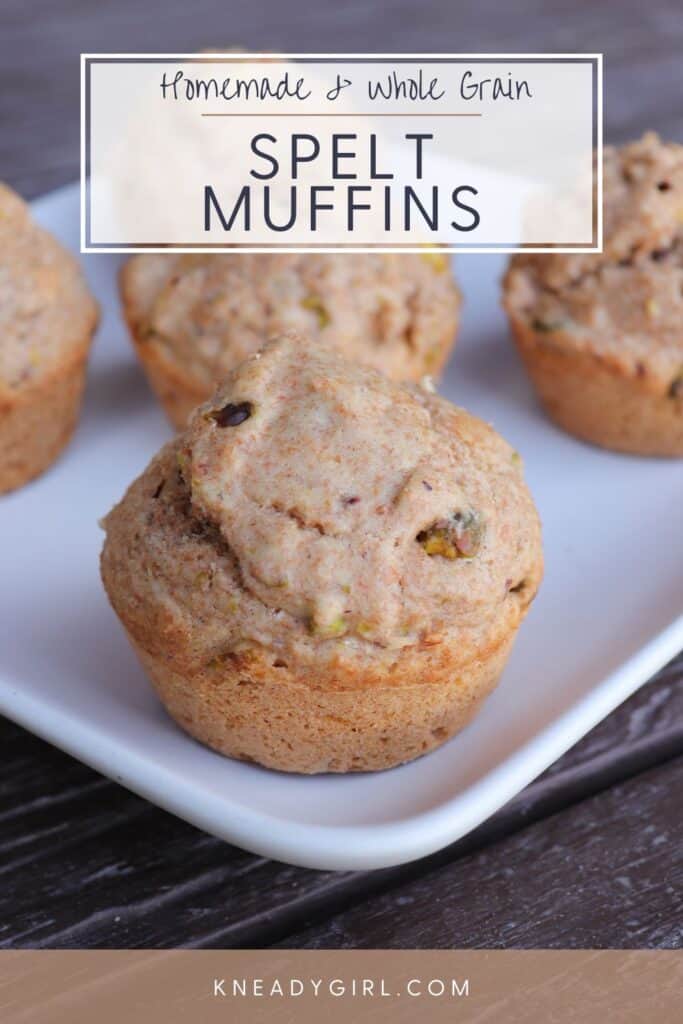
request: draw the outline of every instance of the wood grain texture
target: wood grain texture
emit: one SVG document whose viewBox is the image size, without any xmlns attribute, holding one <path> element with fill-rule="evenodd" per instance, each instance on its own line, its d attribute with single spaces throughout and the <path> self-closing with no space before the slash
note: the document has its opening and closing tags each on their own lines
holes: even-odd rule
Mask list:
<svg viewBox="0 0 683 1024">
<path fill-rule="evenodd" d="M 592 795 L 634 776 L 668 758 L 683 753 L 683 675 L 680 663 L 674 664 L 604 721 L 531 786 L 474 833 L 445 851 L 413 865 L 369 873 L 314 872 L 264 860 L 224 844 L 142 800 L 8 722 L 0 730 L 4 766 L 0 786 L 0 948 L 46 946 L 251 947 L 284 941 L 318 922 L 324 931 L 326 919 L 342 909 L 363 904 L 371 894 L 387 893 L 396 910 L 383 938 L 375 931 L 377 943 L 410 946 L 416 934 L 404 926 L 401 898 L 403 887 L 422 877 L 427 885 L 443 865 L 468 878 L 467 856 L 573 805 L 582 806 Z M 603 919 L 602 945 L 618 943 L 622 925 L 618 914 Z M 671 900 L 664 885 L 650 894 L 654 906 L 665 908 Z M 672 852 L 668 843 L 659 848 L 661 872 L 667 871 Z M 605 822 L 604 842 L 619 845 L 623 838 Z M 590 863 L 590 851 L 577 850 L 576 867 Z M 652 799 L 650 786 L 642 790 L 644 814 Z M 552 922 L 546 922 L 545 942 L 553 942 Z M 599 808 L 592 817 L 596 831 L 601 832 Z M 568 865 L 568 853 L 558 863 Z"/>
<path fill-rule="evenodd" d="M 136 797 L 10 723 L 0 720 L 0 946 L 204 946 L 319 945 L 680 945 L 680 901 L 680 763 L 668 760 L 683 752 L 683 658 L 679 660 L 611 716 L 499 814 L 461 842 L 419 864 L 373 873 L 311 872 L 271 862 L 225 845 Z M 375 3 L 265 0 L 253 5 L 206 0 L 153 2 L 70 0 L 1 0 L 0 11 L 0 176 L 29 198 L 77 177 L 79 153 L 79 53 L 188 51 L 236 44 L 252 49 L 342 52 L 501 52 L 604 51 L 606 58 L 606 137 L 620 142 L 652 127 L 669 137 L 683 139 L 683 108 L 680 103 L 683 9 L 679 1 L 597 3 L 592 0 L 484 0 L 467 5 L 446 0 L 424 0 L 418 7 L 403 0 Z"/>
<path fill-rule="evenodd" d="M 368 901 L 309 932 L 288 937 L 287 945 L 306 948 L 373 948 L 379 945 L 425 948 L 639 948 L 644 947 L 679 948 L 683 947 L 683 817 L 680 813 L 680 793 L 683 782 L 683 758 L 678 758 L 572 807 L 479 852 L 403 887 L 399 894 L 389 893 Z M 401 925 L 398 935 L 393 925 L 400 915 Z"/>
</svg>

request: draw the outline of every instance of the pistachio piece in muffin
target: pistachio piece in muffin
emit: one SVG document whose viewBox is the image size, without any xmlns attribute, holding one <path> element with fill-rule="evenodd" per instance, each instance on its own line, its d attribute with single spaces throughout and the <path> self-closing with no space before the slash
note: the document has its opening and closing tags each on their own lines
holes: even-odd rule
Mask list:
<svg viewBox="0 0 683 1024">
<path fill-rule="evenodd" d="M 654 133 L 620 149 L 606 148 L 604 163 L 604 253 L 598 254 L 518 255 L 512 260 L 504 282 L 504 303 L 520 353 L 548 414 L 564 429 L 582 439 L 615 450 L 648 455 L 683 456 L 683 371 L 683 145 L 662 143 Z"/>
<path fill-rule="evenodd" d="M 520 624 L 539 585 L 542 563 L 539 521 L 516 454 L 491 427 L 429 392 L 391 382 L 378 372 L 350 364 L 333 351 L 290 337 L 272 342 L 233 371 L 211 401 L 196 410 L 185 432 L 162 450 L 106 519 L 101 572 L 108 595 L 159 695 L 172 717 L 195 738 L 226 755 L 283 770 L 309 773 L 383 769 L 410 760 L 440 745 L 466 724 L 498 680 Z"/>
<path fill-rule="evenodd" d="M 32 221 L 27 205 L 7 186 L 0 184 L 0 494 L 17 488 L 49 467 L 67 443 L 76 424 L 84 381 L 86 361 L 98 315 L 97 306 L 89 292 L 74 258 L 48 233 Z"/>
<path fill-rule="evenodd" d="M 123 305 L 137 353 L 155 390 L 174 426 L 183 427 L 191 410 L 211 395 L 218 381 L 271 338 L 293 329 L 338 349 L 348 360 L 379 369 L 395 380 L 418 380 L 424 375 L 438 376 L 452 347 L 457 326 L 460 298 L 451 274 L 449 258 L 442 254 L 208 254 L 196 255 L 140 254 L 123 265 L 120 282 Z"/>
</svg>

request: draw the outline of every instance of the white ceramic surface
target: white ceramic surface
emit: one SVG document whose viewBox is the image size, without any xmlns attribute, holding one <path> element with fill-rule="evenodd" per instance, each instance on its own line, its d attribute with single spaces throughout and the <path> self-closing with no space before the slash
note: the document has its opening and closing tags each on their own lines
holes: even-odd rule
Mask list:
<svg viewBox="0 0 683 1024">
<path fill-rule="evenodd" d="M 187 738 L 164 713 L 154 697 L 105 598 L 97 571 L 102 536 L 96 524 L 170 432 L 137 366 L 117 310 L 114 256 L 88 256 L 85 269 L 105 314 L 93 352 L 84 416 L 74 441 L 57 465 L 35 483 L 0 500 L 0 711 L 142 795 L 204 829 L 255 852 L 308 867 L 354 869 L 379 867 L 411 860 L 453 842 L 493 813 L 654 673 L 683 646 L 683 462 L 638 459 L 608 454 L 570 439 L 547 423 L 537 408 L 509 341 L 498 298 L 499 257 L 478 255 L 458 258 L 457 271 L 465 296 L 462 334 L 442 388 L 447 396 L 493 423 L 524 456 L 528 479 L 543 518 L 547 570 L 543 588 L 523 628 L 500 687 L 468 730 L 438 751 L 410 765 L 377 775 L 292 777 L 224 759 Z M 36 216 L 76 251 L 78 245 L 78 189 L 73 185 L 35 203 Z"/>
</svg>

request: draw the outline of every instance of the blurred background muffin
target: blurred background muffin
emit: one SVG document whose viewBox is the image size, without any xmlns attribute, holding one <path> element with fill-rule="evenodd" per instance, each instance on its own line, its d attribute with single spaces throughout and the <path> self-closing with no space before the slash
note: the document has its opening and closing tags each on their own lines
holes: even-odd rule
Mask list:
<svg viewBox="0 0 683 1024">
<path fill-rule="evenodd" d="M 571 434 L 607 448 L 646 455 L 683 456 L 683 145 L 664 143 L 652 132 L 620 149 L 606 147 L 604 158 L 604 252 L 600 254 L 516 255 L 512 260 L 504 282 L 504 303 L 520 353 L 549 416 Z"/>
<path fill-rule="evenodd" d="M 151 383 L 173 424 L 183 427 L 191 410 L 211 394 L 217 382 L 269 339 L 293 328 L 334 347 L 350 361 L 376 368 L 395 380 L 417 380 L 425 375 L 439 375 L 455 340 L 460 302 L 447 254 L 425 252 L 418 254 L 208 254 L 194 255 L 146 254 L 133 257 L 123 266 L 120 279 L 123 304 L 135 347 Z"/>
<path fill-rule="evenodd" d="M 0 493 L 15 489 L 45 470 L 61 452 L 73 432 L 79 411 L 89 348 L 98 317 L 97 303 L 91 296 L 75 259 L 49 234 L 32 221 L 27 205 L 7 186 L 0 184 Z"/>
</svg>

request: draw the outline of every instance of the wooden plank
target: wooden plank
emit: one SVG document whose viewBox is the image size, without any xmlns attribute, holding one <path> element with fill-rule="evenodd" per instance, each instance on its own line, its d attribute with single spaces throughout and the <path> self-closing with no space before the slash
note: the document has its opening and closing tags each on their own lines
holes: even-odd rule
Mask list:
<svg viewBox="0 0 683 1024">
<path fill-rule="evenodd" d="M 384 893 L 304 933 L 288 936 L 285 945 L 310 949 L 394 947 L 409 948 L 680 948 L 683 944 L 683 819 L 680 796 L 683 785 L 683 758 L 678 758 L 546 819 L 468 857 L 419 878 L 395 892 Z"/>
<path fill-rule="evenodd" d="M 257 858 L 214 839 L 140 799 L 5 720 L 0 727 L 4 763 L 0 791 L 0 946 L 256 946 L 276 941 L 369 896 L 395 887 L 543 818 L 683 750 L 683 659 L 679 659 L 614 713 L 515 800 L 469 837 L 424 862 L 374 873 L 341 873 L 308 871 Z"/>
<path fill-rule="evenodd" d="M 372 5 L 321 4 L 308 0 L 294 0 L 285 6 L 277 0 L 264 0 L 258 5 L 241 4 L 226 20 L 224 8 L 211 0 L 168 0 L 162 6 L 123 0 L 109 6 L 80 0 L 57 4 L 50 0 L 3 0 L 0 63 L 4 73 L 0 98 L 0 176 L 29 198 L 77 178 L 79 162 L 79 52 L 171 52 L 240 45 L 246 48 L 307 52 L 444 52 L 591 52 L 602 48 L 606 59 L 606 122 L 608 138 L 621 142 L 650 127 L 674 138 L 683 138 L 683 108 L 680 103 L 680 53 L 683 46 L 683 20 L 678 0 L 661 0 L 650 6 L 629 0 L 618 7 L 584 0 L 519 0 L 513 5 L 487 0 L 464 7 L 445 0 L 421 0 L 419 17 L 401 0 L 388 0 Z"/>
</svg>

